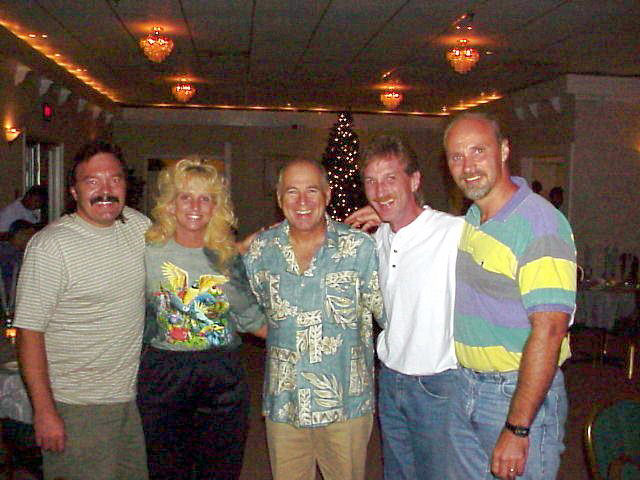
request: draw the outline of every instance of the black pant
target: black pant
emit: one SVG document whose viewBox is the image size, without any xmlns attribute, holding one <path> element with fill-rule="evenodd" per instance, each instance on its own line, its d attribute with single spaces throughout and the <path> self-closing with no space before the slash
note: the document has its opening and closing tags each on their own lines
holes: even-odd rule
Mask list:
<svg viewBox="0 0 640 480">
<path fill-rule="evenodd" d="M 150 476 L 150 480 L 186 479 L 209 479 L 223 480 L 239 479 L 247 434 L 249 401 L 244 371 L 237 351 L 176 352 L 147 348 L 142 357 L 138 379 L 138 403 L 144 429 Z"/>
</svg>

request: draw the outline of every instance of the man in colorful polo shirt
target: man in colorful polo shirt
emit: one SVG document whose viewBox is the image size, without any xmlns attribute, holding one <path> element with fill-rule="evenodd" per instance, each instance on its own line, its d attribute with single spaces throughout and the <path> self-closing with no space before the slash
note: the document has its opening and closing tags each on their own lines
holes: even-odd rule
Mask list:
<svg viewBox="0 0 640 480">
<path fill-rule="evenodd" d="M 263 406 L 272 471 L 274 480 L 302 480 L 314 478 L 317 462 L 325 480 L 364 480 L 367 447 L 372 429 L 373 393 L 373 369 L 372 314 L 378 318 L 382 315 L 382 300 L 378 284 L 378 261 L 374 241 L 366 234 L 330 220 L 325 212 L 330 196 L 326 174 L 320 165 L 312 161 L 296 160 L 285 167 L 280 175 L 277 191 L 278 201 L 287 221 L 262 233 L 253 241 L 244 259 L 253 291 L 268 317 L 267 353 Z"/>
<path fill-rule="evenodd" d="M 452 479 L 490 479 L 495 477 L 512 480 L 518 477 L 530 479 L 552 479 L 556 477 L 562 451 L 567 402 L 562 373 L 558 367 L 569 357 L 567 331 L 575 305 L 575 248 L 570 227 L 564 216 L 543 198 L 533 193 L 522 178 L 510 176 L 508 164 L 509 146 L 496 121 L 482 114 L 463 114 L 453 120 L 445 132 L 444 141 L 448 165 L 455 182 L 474 203 L 467 213 L 457 259 L 454 328 L 455 349 L 460 366 L 452 407 L 453 412 L 449 431 L 453 445 Z"/>
</svg>

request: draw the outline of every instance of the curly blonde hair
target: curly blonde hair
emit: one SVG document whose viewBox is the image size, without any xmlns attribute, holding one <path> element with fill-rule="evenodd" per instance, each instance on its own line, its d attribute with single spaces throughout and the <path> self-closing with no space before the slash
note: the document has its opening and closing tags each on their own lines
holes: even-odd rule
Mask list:
<svg viewBox="0 0 640 480">
<path fill-rule="evenodd" d="M 229 193 L 226 180 L 217 170 L 211 160 L 195 155 L 191 155 L 180 160 L 173 165 L 164 168 L 161 172 L 158 179 L 158 195 L 155 206 L 150 213 L 154 223 L 145 234 L 146 241 L 153 244 L 165 244 L 169 239 L 174 237 L 176 229 L 176 217 L 169 209 L 179 192 L 194 186 L 200 187 L 211 194 L 216 206 L 213 215 L 207 226 L 204 240 L 206 248 L 216 253 L 219 263 L 217 267 L 227 272 L 230 261 L 236 253 L 233 230 L 237 223 Z"/>
</svg>

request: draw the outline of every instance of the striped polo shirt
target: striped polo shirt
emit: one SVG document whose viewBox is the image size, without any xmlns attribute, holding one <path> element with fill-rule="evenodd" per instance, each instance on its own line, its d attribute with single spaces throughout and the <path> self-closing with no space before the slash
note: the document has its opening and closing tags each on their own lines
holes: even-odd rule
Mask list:
<svg viewBox="0 0 640 480">
<path fill-rule="evenodd" d="M 524 346 L 531 331 L 529 315 L 538 312 L 562 312 L 572 315 L 575 309 L 576 277 L 576 251 L 570 226 L 564 215 L 543 198 L 532 192 L 523 178 L 511 177 L 519 189 L 495 216 L 481 224 L 481 212 L 474 203 L 467 213 L 459 246 L 456 273 L 456 290 L 454 332 L 456 355 L 461 365 L 481 372 L 510 371 L 518 370 Z M 565 338 L 561 347 L 559 365 L 570 356 L 568 338 Z"/>
<path fill-rule="evenodd" d="M 150 221 L 138 211 L 125 207 L 123 215 L 127 222 L 117 221 L 109 227 L 98 227 L 87 222 L 76 213 L 64 216 L 49 225 L 33 237 L 28 245 L 19 279 L 16 304 L 15 326 L 44 334 L 49 373 L 54 400 L 69 404 L 90 405 L 126 402 L 134 399 L 144 320 L 144 234 Z"/>
</svg>

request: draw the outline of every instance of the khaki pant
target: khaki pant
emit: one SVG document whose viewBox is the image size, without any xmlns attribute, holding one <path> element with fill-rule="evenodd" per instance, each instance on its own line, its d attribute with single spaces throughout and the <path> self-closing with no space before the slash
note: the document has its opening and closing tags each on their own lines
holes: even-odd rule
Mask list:
<svg viewBox="0 0 640 480">
<path fill-rule="evenodd" d="M 56 402 L 56 407 L 64 422 L 67 439 L 65 450 L 59 453 L 47 451 L 43 452 L 43 467 L 45 480 L 63 478 L 67 480 L 148 480 L 148 474 L 143 432 L 135 400 L 130 402 L 105 405 L 72 405 Z"/>
<path fill-rule="evenodd" d="M 366 467 L 367 448 L 372 430 L 373 420 L 372 413 L 361 417 L 316 428 L 297 428 L 287 424 L 266 420 L 267 437 L 273 480 L 314 480 L 316 475 L 316 461 L 325 480 L 364 480 Z"/>
</svg>

